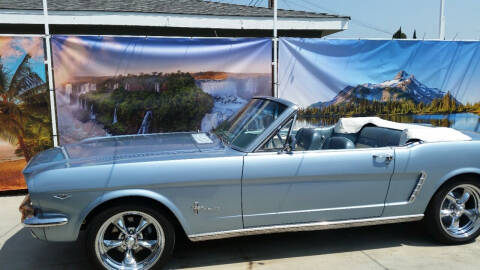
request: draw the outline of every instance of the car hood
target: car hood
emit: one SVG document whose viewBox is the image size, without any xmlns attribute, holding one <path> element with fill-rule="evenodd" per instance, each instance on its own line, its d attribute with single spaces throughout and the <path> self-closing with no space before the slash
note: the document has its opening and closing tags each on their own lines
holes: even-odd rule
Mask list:
<svg viewBox="0 0 480 270">
<path fill-rule="evenodd" d="M 152 155 L 174 154 L 218 150 L 223 148 L 221 141 L 215 136 L 208 133 L 203 133 L 183 132 L 181 133 L 165 133 L 141 135 L 114 136 L 110 137 L 93 138 L 84 140 L 79 143 L 66 145 L 64 147 L 66 153 L 69 159 L 80 159 L 92 157 L 114 157 L 115 159 L 129 157 Z"/>
<path fill-rule="evenodd" d="M 182 132 L 180 133 L 167 133 L 136 135 L 112 136 L 108 137 L 90 138 L 74 144 L 69 144 L 51 149 L 40 153 L 32 159 L 24 170 L 24 174 L 29 174 L 37 170 L 51 168 L 70 166 L 79 166 L 120 162 L 141 158 L 173 159 L 194 154 L 203 152 L 208 153 L 217 152 L 226 150 L 223 144 L 214 134 L 206 133 Z"/>
</svg>

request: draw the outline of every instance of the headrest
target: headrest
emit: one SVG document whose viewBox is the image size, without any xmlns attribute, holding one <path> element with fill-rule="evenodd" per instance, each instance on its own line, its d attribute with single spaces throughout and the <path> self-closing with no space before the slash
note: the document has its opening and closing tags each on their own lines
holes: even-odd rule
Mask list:
<svg viewBox="0 0 480 270">
<path fill-rule="evenodd" d="M 319 150 L 321 147 L 324 137 L 320 131 L 317 131 L 311 128 L 302 128 L 297 131 L 296 136 L 297 145 L 298 145 L 302 148 L 307 151 L 310 150 Z"/>
<path fill-rule="evenodd" d="M 327 139 L 326 140 L 321 148 L 324 149 L 354 149 L 355 147 L 354 143 L 349 139 L 344 137 L 331 137 Z"/>
<path fill-rule="evenodd" d="M 361 131 L 356 143 L 358 144 L 365 145 L 369 147 L 379 147 L 396 146 L 400 146 L 400 137 L 403 131 L 398 130 L 380 127 L 370 126 L 365 126 Z"/>
</svg>

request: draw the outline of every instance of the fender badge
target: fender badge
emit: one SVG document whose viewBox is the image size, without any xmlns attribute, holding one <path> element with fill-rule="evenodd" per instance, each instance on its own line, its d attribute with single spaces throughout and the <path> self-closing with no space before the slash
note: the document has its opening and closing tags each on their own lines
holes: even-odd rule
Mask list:
<svg viewBox="0 0 480 270">
<path fill-rule="evenodd" d="M 63 200 L 67 199 L 71 197 L 71 195 L 67 194 L 57 194 L 52 197 L 58 199 Z"/>
<path fill-rule="evenodd" d="M 206 207 L 202 205 L 199 204 L 199 202 L 195 201 L 192 207 L 194 214 L 194 215 L 198 215 L 200 210 L 208 211 L 212 211 L 216 210 L 216 211 L 220 210 L 220 207 Z"/>
</svg>

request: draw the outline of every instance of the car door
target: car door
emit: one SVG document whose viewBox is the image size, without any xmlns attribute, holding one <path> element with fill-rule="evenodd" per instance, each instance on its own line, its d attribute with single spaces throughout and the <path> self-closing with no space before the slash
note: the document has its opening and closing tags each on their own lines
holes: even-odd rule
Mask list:
<svg viewBox="0 0 480 270">
<path fill-rule="evenodd" d="M 244 167 L 242 183 L 242 200 L 244 227 L 250 227 L 311 222 L 356 219 L 381 216 L 390 179 L 392 175 L 394 166 L 393 158 L 394 152 L 391 147 L 376 148 L 305 151 L 294 151 L 290 153 L 266 152 L 259 152 L 251 153 L 244 157 Z"/>
</svg>

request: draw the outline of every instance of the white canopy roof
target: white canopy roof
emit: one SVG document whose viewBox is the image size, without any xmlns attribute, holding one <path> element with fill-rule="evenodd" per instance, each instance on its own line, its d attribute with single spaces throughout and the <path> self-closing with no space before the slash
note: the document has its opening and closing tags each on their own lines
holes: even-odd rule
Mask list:
<svg viewBox="0 0 480 270">
<path fill-rule="evenodd" d="M 403 131 L 402 132 L 400 143 L 401 145 L 413 139 L 420 140 L 426 142 L 436 142 L 459 141 L 463 141 L 472 140 L 472 138 L 455 129 L 443 127 L 433 127 L 414 124 L 407 124 L 384 120 L 378 117 L 356 117 L 354 118 L 341 118 L 334 127 L 335 133 L 358 133 L 365 125 L 370 124 L 381 127 Z"/>
</svg>

